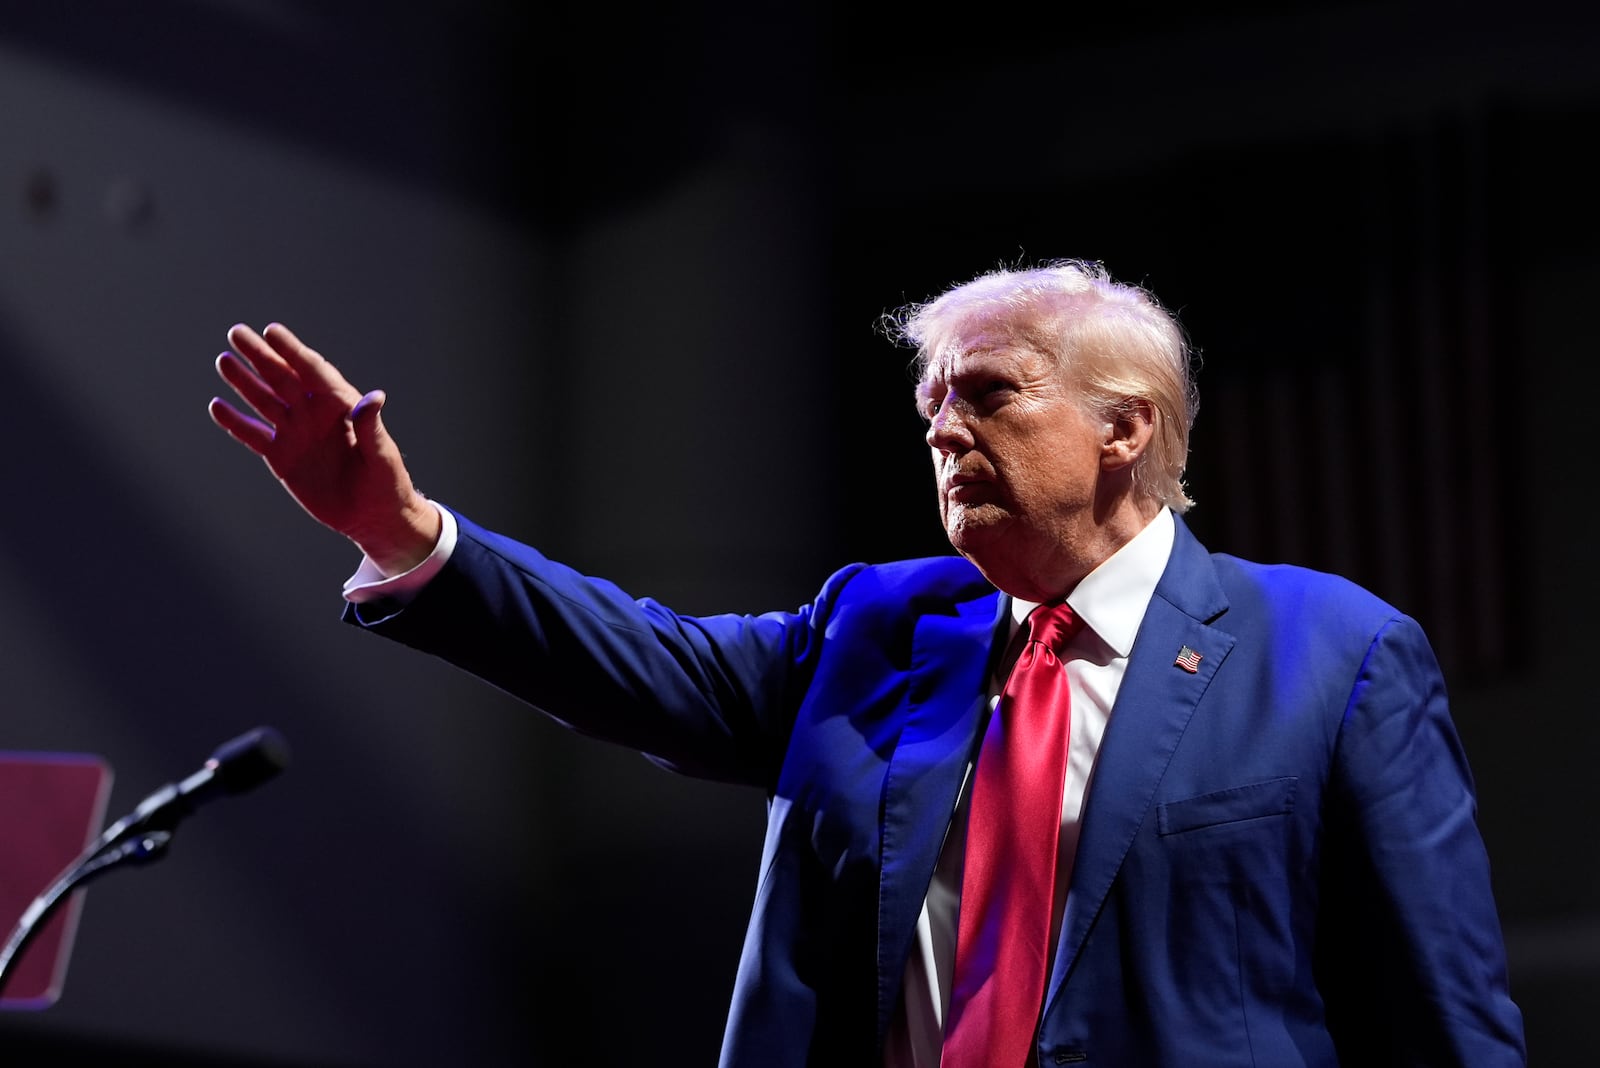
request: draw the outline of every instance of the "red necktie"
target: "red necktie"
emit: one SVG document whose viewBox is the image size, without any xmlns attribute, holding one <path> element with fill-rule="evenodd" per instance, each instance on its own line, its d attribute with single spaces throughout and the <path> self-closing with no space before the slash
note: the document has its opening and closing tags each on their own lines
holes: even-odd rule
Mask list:
<svg viewBox="0 0 1600 1068">
<path fill-rule="evenodd" d="M 1028 618 L 1029 634 L 988 725 L 974 773 L 960 904 L 953 986 L 941 1068 L 1019 1068 L 1028 1062 L 1046 985 L 1057 849 L 1071 719 L 1069 683 L 1060 652 L 1080 623 L 1065 603 L 1037 607 Z"/>
</svg>

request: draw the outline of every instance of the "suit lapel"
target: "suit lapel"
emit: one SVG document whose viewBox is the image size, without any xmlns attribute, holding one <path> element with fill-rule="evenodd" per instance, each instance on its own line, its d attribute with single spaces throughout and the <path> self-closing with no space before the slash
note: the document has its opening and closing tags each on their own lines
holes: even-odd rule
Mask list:
<svg viewBox="0 0 1600 1068">
<path fill-rule="evenodd" d="M 1100 747 L 1085 802 L 1083 821 L 1047 1005 L 1055 999 L 1075 963 L 1086 937 L 1143 822 L 1171 758 L 1203 693 L 1235 642 L 1233 635 L 1207 624 L 1227 607 L 1208 555 L 1179 520 L 1173 553 L 1143 620 Z M 1184 649 L 1202 654 L 1193 672 L 1175 662 Z"/>
<path fill-rule="evenodd" d="M 946 835 L 983 716 L 994 633 L 1009 600 L 993 593 L 956 606 L 956 615 L 930 615 L 919 618 L 915 627 L 907 697 L 908 716 L 886 772 L 881 833 L 882 851 L 878 919 L 878 1038 L 882 1042 L 894 1011 L 914 930 Z"/>
</svg>

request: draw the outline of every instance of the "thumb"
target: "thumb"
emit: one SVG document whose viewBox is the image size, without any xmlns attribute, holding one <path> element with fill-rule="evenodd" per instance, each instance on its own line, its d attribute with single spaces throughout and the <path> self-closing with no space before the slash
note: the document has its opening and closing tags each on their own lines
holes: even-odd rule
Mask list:
<svg viewBox="0 0 1600 1068">
<path fill-rule="evenodd" d="M 386 402 L 386 393 L 382 390 L 374 390 L 363 395 L 353 408 L 350 416 L 358 447 L 365 454 L 371 455 L 377 451 L 387 436 L 381 417 L 381 410 Z"/>
</svg>

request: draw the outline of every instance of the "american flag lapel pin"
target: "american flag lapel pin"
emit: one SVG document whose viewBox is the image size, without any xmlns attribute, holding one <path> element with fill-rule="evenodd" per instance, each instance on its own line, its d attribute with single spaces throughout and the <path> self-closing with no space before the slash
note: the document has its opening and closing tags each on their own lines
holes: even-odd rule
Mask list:
<svg viewBox="0 0 1600 1068">
<path fill-rule="evenodd" d="M 1197 673 L 1202 654 L 1184 644 L 1180 649 L 1173 664 L 1192 674 Z"/>
</svg>

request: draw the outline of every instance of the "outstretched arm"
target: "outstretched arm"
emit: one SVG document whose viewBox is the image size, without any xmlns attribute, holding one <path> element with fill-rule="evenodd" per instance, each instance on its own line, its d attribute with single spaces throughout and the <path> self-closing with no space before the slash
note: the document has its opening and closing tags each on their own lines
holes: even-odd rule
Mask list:
<svg viewBox="0 0 1600 1068">
<path fill-rule="evenodd" d="M 397 575 L 426 559 L 440 535 L 440 518 L 435 508 L 415 490 L 397 445 L 384 427 L 380 412 L 387 398 L 381 389 L 361 394 L 332 364 L 276 322 L 259 333 L 240 323 L 227 332 L 231 349 L 216 357 L 217 372 L 249 408 L 245 411 L 220 398 L 211 399 L 208 412 L 218 426 L 262 459 L 291 496 L 317 521 L 350 539 L 386 574 Z"/>
</svg>

